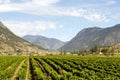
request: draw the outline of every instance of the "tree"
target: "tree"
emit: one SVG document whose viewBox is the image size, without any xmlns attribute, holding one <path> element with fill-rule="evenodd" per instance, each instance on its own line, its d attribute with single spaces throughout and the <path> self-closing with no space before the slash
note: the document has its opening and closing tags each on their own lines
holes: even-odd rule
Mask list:
<svg viewBox="0 0 120 80">
<path fill-rule="evenodd" d="M 101 52 L 105 55 L 108 55 L 109 51 L 109 49 L 105 48 L 103 48 Z"/>
<path fill-rule="evenodd" d="M 105 48 L 104 49 L 103 48 L 101 52 L 105 55 L 109 56 L 114 54 L 114 50 L 113 49 Z"/>
<path fill-rule="evenodd" d="M 100 47 L 97 45 L 93 46 L 90 50 L 93 54 L 95 54 L 99 52 L 100 51 Z"/>
<path fill-rule="evenodd" d="M 86 53 L 87 51 L 83 49 L 79 51 L 78 55 L 86 55 Z"/>
</svg>

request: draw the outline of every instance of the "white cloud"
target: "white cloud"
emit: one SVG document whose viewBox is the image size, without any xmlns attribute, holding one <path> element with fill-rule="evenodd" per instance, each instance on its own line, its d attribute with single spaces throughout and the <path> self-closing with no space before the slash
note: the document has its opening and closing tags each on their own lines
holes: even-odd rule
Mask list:
<svg viewBox="0 0 120 80">
<path fill-rule="evenodd" d="M 29 0 L 29 1 L 21 3 L 14 3 L 4 4 L 0 5 L 0 12 L 4 12 L 15 11 L 28 14 L 38 15 L 42 16 L 40 15 L 50 15 L 65 16 L 76 17 L 81 18 L 88 19 L 86 20 L 97 22 L 95 21 L 99 22 L 106 21 L 108 20 L 105 15 L 105 12 L 104 14 L 100 13 L 98 13 L 98 12 L 94 10 L 95 11 L 92 11 L 88 9 L 83 8 L 67 7 L 61 7 L 55 6 L 55 3 L 59 2 L 61 0 Z M 44 30 L 46 28 L 40 28 Z M 115 3 L 111 1 L 111 2 L 108 3 Z M 53 25 L 50 26 L 54 27 Z"/>
<path fill-rule="evenodd" d="M 44 31 L 50 29 L 56 29 L 57 28 L 57 24 L 53 22 L 47 22 L 41 21 L 43 22 L 37 21 L 35 22 L 34 22 L 36 30 L 37 31 L 42 31 L 40 30 Z M 58 25 L 58 27 L 59 27 L 59 26 Z"/>
<path fill-rule="evenodd" d="M 40 5 L 41 6 L 49 6 L 53 4 L 58 2 L 60 0 L 32 0 L 32 2 L 31 3 Z"/>
<path fill-rule="evenodd" d="M 81 18 L 88 19 L 86 20 L 97 22 L 108 21 L 108 20 L 105 15 L 105 13 L 103 14 L 98 12 L 94 10 L 89 10 L 81 8 L 71 8 L 67 9 L 59 10 L 57 9 L 55 13 L 57 13 L 57 15 L 65 16 L 69 16 Z"/>
<path fill-rule="evenodd" d="M 86 11 L 85 9 L 79 8 L 69 8 L 65 9 L 60 9 L 58 10 L 57 8 L 55 13 L 59 15 L 70 16 L 79 17 L 84 15 Z"/>
<path fill-rule="evenodd" d="M 111 18 L 110 16 L 111 20 L 116 20 L 120 18 L 120 13 L 116 13 L 116 14 L 111 16 Z"/>
<path fill-rule="evenodd" d="M 0 0 L 0 4 L 10 3 L 10 0 Z"/>
<path fill-rule="evenodd" d="M 105 4 L 109 5 L 113 5 L 117 3 L 115 0 L 110 0 Z"/>
<path fill-rule="evenodd" d="M 108 21 L 105 16 L 97 13 L 92 13 L 88 15 L 83 16 L 85 17 L 85 18 L 91 21 L 101 22 L 104 21 Z"/>
<path fill-rule="evenodd" d="M 42 31 L 51 30 L 59 28 L 61 28 L 61 25 L 53 22 L 45 21 L 34 21 L 31 23 L 32 22 L 27 22 L 13 21 L 3 21 L 4 24 L 13 32 L 17 35 L 22 36 L 29 34 L 34 34 L 32 35 L 38 34 Z"/>
<path fill-rule="evenodd" d="M 22 10 L 18 7 L 13 6 L 8 4 L 4 4 L 0 5 L 0 12 L 5 12 L 14 11 L 18 11 Z"/>
</svg>

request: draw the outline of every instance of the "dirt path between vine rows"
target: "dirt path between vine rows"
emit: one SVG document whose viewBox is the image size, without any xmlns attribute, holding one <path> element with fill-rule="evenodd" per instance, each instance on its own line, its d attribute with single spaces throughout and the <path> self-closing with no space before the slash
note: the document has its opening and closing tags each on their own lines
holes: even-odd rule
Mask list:
<svg viewBox="0 0 120 80">
<path fill-rule="evenodd" d="M 35 59 L 36 62 L 46 77 L 46 80 L 49 80 L 50 75 L 49 77 L 48 74 L 45 70 L 44 67 L 43 67 L 38 59 Z"/>
<path fill-rule="evenodd" d="M 26 76 L 25 80 L 28 80 L 29 72 L 29 61 L 28 59 L 28 64 L 27 69 Z"/>
<path fill-rule="evenodd" d="M 15 80 L 16 77 L 20 69 L 24 63 L 25 60 L 23 60 L 19 65 L 14 73 L 14 74 L 12 78 L 9 79 L 11 80 Z"/>
</svg>

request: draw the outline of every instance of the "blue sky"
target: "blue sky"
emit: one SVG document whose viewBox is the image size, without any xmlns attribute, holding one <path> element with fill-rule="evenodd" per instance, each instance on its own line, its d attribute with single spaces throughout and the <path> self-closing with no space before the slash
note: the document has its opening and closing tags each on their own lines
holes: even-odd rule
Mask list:
<svg viewBox="0 0 120 80">
<path fill-rule="evenodd" d="M 61 40 L 64 41 L 68 41 L 74 37 L 78 32 L 84 28 L 93 27 L 95 26 L 104 28 L 106 27 L 110 27 L 117 24 L 120 24 L 120 1 L 118 0 L 0 0 L 0 20 L 12 31 L 17 35 L 23 37 L 21 36 L 28 35 L 41 35 L 52 38 L 56 38 Z"/>
</svg>

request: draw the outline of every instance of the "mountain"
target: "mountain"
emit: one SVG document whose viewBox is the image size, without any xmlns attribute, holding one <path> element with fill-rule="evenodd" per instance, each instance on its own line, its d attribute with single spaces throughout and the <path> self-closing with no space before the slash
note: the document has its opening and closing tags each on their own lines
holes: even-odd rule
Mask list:
<svg viewBox="0 0 120 80">
<path fill-rule="evenodd" d="M 15 35 L 1 22 L 0 23 L 0 55 L 25 55 L 33 53 L 40 53 L 44 52 L 43 48 L 41 47 L 35 46 L 24 40 Z"/>
<path fill-rule="evenodd" d="M 22 38 L 32 43 L 33 44 L 40 46 L 41 46 L 46 49 L 55 50 L 56 50 L 63 46 L 66 42 L 64 42 L 54 38 L 48 38 L 43 36 L 37 35 L 35 36 L 31 35 L 27 35 Z"/>
<path fill-rule="evenodd" d="M 120 24 L 118 24 L 116 25 L 111 27 L 105 28 L 101 28 L 97 27 L 87 28 L 82 30 L 71 40 L 65 45 L 58 50 L 73 51 L 77 51 L 83 49 L 91 49 L 94 45 L 105 46 L 110 46 L 115 44 L 119 42 L 120 42 Z"/>
</svg>

